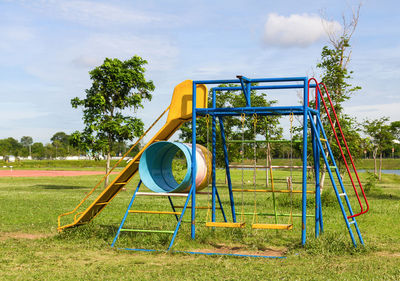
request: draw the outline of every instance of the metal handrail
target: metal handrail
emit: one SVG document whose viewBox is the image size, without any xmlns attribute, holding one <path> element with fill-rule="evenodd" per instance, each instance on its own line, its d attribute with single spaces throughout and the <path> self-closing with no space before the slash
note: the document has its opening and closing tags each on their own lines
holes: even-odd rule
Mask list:
<svg viewBox="0 0 400 281">
<path fill-rule="evenodd" d="M 140 142 L 155 125 L 170 108 L 170 106 L 168 106 L 164 111 L 152 124 L 145 132 L 135 143 L 120 159 L 109 171 L 92 189 L 80 202 L 73 210 L 62 214 L 58 216 L 58 230 L 62 230 L 61 223 L 61 217 L 69 215 L 75 213 L 78 209 L 89 197 L 105 180 L 122 161 Z M 76 222 L 76 217 L 75 215 L 74 222 Z"/>
<path fill-rule="evenodd" d="M 358 201 L 361 209 L 359 213 L 348 216 L 348 218 L 352 218 L 368 212 L 369 208 L 368 200 L 367 199 L 363 188 L 356 169 L 354 162 L 347 143 L 343 132 L 341 127 L 335 110 L 333 104 L 326 86 L 324 83 L 318 83 L 315 78 L 310 78 L 307 84 L 310 84 L 311 80 L 314 80 L 316 84 L 316 91 L 315 95 L 316 109 L 318 109 L 318 93 L 320 94 L 322 102 L 326 111 L 327 115 L 335 137 L 337 143 L 343 159 L 350 179 Z M 345 156 L 334 126 L 330 115 L 323 95 L 320 88 L 321 84 L 324 88 L 324 90 L 328 99 L 338 127 L 343 141 L 344 143 L 355 174 L 360 188 L 362 192 L 367 208 L 364 210 L 363 206 L 356 187 L 352 176 Z M 308 88 L 308 106 L 309 104 L 309 86 Z"/>
</svg>

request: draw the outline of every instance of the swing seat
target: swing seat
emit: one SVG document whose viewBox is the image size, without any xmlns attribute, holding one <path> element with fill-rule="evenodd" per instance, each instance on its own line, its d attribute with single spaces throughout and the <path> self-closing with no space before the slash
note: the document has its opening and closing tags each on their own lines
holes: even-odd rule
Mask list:
<svg viewBox="0 0 400 281">
<path fill-rule="evenodd" d="M 206 227 L 215 227 L 232 228 L 244 228 L 245 226 L 245 222 L 211 222 L 206 222 Z"/>
<path fill-rule="evenodd" d="M 293 229 L 293 224 L 252 224 L 252 229 L 270 229 L 285 230 L 289 230 Z"/>
</svg>

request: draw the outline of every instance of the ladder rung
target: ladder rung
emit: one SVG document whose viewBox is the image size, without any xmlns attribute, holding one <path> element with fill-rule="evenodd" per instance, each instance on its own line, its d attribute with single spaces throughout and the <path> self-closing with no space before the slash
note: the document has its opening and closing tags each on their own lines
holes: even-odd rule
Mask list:
<svg viewBox="0 0 400 281">
<path fill-rule="evenodd" d="M 321 138 L 319 139 L 322 141 L 327 142 L 327 139 Z"/>
<path fill-rule="evenodd" d="M 346 196 L 346 193 L 340 193 L 339 196 Z"/>
<path fill-rule="evenodd" d="M 160 214 L 177 215 L 181 215 L 181 213 L 180 212 L 166 211 L 154 211 L 138 210 L 130 210 L 127 212 L 132 213 L 136 213 L 153 214 Z"/>
<path fill-rule="evenodd" d="M 218 227 L 235 228 L 243 228 L 245 227 L 245 223 L 243 222 L 236 223 L 230 222 L 207 222 L 206 225 L 206 227 Z"/>
<path fill-rule="evenodd" d="M 115 183 L 113 184 L 115 185 L 125 185 L 129 182 L 117 182 Z"/>
<path fill-rule="evenodd" d="M 110 202 L 98 202 L 100 203 L 95 203 L 95 205 L 106 205 Z"/>
<path fill-rule="evenodd" d="M 205 206 L 196 206 L 196 209 L 212 209 L 211 205 L 210 207 L 206 206 Z M 173 206 L 176 208 L 180 208 L 180 209 L 184 207 L 185 206 Z M 189 209 L 193 208 L 190 206 L 185 207 Z M 222 209 L 219 207 L 215 207 L 215 209 Z"/>
<path fill-rule="evenodd" d="M 122 229 L 119 231 L 133 232 L 150 233 L 162 233 L 173 234 L 174 232 L 175 231 L 161 230 L 152 230 L 136 229 Z"/>
<path fill-rule="evenodd" d="M 329 166 L 330 169 L 336 169 L 338 167 L 334 166 Z"/>
<path fill-rule="evenodd" d="M 352 221 L 350 221 L 349 224 L 353 224 L 357 221 L 354 220 Z"/>
<path fill-rule="evenodd" d="M 267 192 L 284 193 L 302 193 L 302 191 L 300 190 L 291 190 L 293 191 L 287 190 L 280 190 L 280 189 L 272 191 L 274 190 L 270 189 L 267 190 L 263 189 L 242 189 L 232 189 L 233 192 Z M 308 193 L 315 194 L 315 191 L 305 191 Z"/>
<path fill-rule="evenodd" d="M 290 230 L 294 227 L 293 226 L 292 224 L 252 224 L 252 228 L 255 229 L 269 229 L 286 230 Z"/>
<path fill-rule="evenodd" d="M 165 193 L 147 192 L 137 192 L 136 195 L 141 196 L 163 196 L 180 197 L 186 197 L 189 195 L 186 193 Z"/>
</svg>

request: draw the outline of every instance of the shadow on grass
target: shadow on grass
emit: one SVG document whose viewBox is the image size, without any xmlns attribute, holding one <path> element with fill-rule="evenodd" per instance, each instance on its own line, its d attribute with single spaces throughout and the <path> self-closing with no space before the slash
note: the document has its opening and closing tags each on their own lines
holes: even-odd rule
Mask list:
<svg viewBox="0 0 400 281">
<path fill-rule="evenodd" d="M 384 193 L 377 193 L 373 192 L 375 193 L 367 193 L 367 198 L 381 199 L 388 200 L 400 200 L 400 196 Z"/>
<path fill-rule="evenodd" d="M 44 189 L 53 190 L 70 189 L 87 189 L 88 187 L 77 186 L 63 185 L 36 185 L 34 186 L 40 188 Z"/>
<path fill-rule="evenodd" d="M 67 229 L 62 232 L 58 235 L 58 239 L 74 240 L 76 239 L 80 240 L 93 239 L 98 239 L 106 241 L 113 239 L 117 232 L 119 226 L 115 225 L 100 225 L 92 223 L 87 224 Z"/>
</svg>

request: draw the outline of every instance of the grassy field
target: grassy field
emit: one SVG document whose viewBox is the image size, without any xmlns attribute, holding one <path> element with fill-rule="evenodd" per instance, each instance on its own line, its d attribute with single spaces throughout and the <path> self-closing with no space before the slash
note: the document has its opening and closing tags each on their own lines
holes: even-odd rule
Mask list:
<svg viewBox="0 0 400 281">
<path fill-rule="evenodd" d="M 145 253 L 112 249 L 110 245 L 138 180 L 133 179 L 127 191 L 121 192 L 111 203 L 92 223 L 58 234 L 56 230 L 58 215 L 73 208 L 98 180 L 100 176 L 61 177 L 55 178 L 0 178 L 0 280 L 7 280 L 158 280 L 365 280 L 400 280 L 400 176 L 384 175 L 382 182 L 371 186 L 368 193 L 371 209 L 368 214 L 359 218 L 358 223 L 366 245 L 355 249 L 352 245 L 337 203 L 328 186 L 323 193 L 323 208 L 325 231 L 318 239 L 314 239 L 314 225 L 312 216 L 308 219 L 306 248 L 300 246 L 301 227 L 299 218 L 294 218 L 294 229 L 290 231 L 252 230 L 248 226 L 244 229 L 208 229 L 203 225 L 208 216 L 206 211 L 197 211 L 197 240 L 191 241 L 188 222 L 183 225 L 175 243 L 174 250 L 206 251 L 239 250 L 243 253 L 284 255 L 285 259 L 272 259 L 198 256 L 185 254 Z M 122 234 L 116 247 L 142 247 L 166 249 L 170 236 L 151 234 Z M 171 230 L 175 224 L 174 216 L 150 215 L 142 216 L 134 214 L 128 218 L 127 226 Z M 168 200 L 164 198 L 141 198 L 134 204 L 134 209 L 169 210 Z M 236 193 L 235 198 L 239 219 L 242 213 L 254 213 L 254 193 L 244 193 Z M 300 196 L 294 194 L 291 201 L 287 194 L 277 196 L 278 210 L 282 212 L 300 212 Z M 256 195 L 257 212 L 272 211 L 271 194 Z M 228 204 L 227 190 L 224 186 L 224 174 L 219 172 L 217 180 L 223 203 Z M 285 188 L 282 180 L 288 175 L 288 171 L 275 173 L 277 188 Z M 241 171 L 236 169 L 233 173 L 234 186 L 241 188 Z M 253 188 L 252 171 L 246 171 L 244 187 Z M 265 181 L 265 172 L 259 170 L 257 184 L 260 189 Z M 308 201 L 308 214 L 313 215 L 313 199 L 311 194 Z M 199 205 L 207 206 L 207 195 L 199 198 Z M 272 222 L 273 218 L 259 216 L 258 222 Z M 253 216 L 246 216 L 247 225 L 252 224 Z M 288 217 L 280 217 L 280 223 L 288 223 Z M 358 209 L 352 197 L 354 209 Z M 183 204 L 176 199 L 175 205 Z M 299 173 L 293 176 L 298 181 Z"/>
<path fill-rule="evenodd" d="M 100 160 L 96 161 L 92 160 L 24 160 L 11 163 L 1 162 L 1 166 L 12 166 L 18 169 L 85 169 L 89 169 L 104 170 L 106 160 Z M 360 159 L 356 161 L 357 169 L 365 169 L 372 170 L 374 167 L 374 163 L 373 159 Z M 383 169 L 400 169 L 400 159 L 383 159 Z M 273 159 L 274 165 L 290 165 L 290 160 L 286 159 Z M 293 165 L 301 165 L 301 159 L 293 159 Z M 244 164 L 250 164 L 251 166 L 253 160 L 246 160 Z M 118 160 L 112 160 L 110 165 L 114 165 Z M 124 161 L 120 164 L 123 166 L 126 162 Z M 260 160 L 260 164 L 263 164 L 263 160 Z"/>
</svg>

